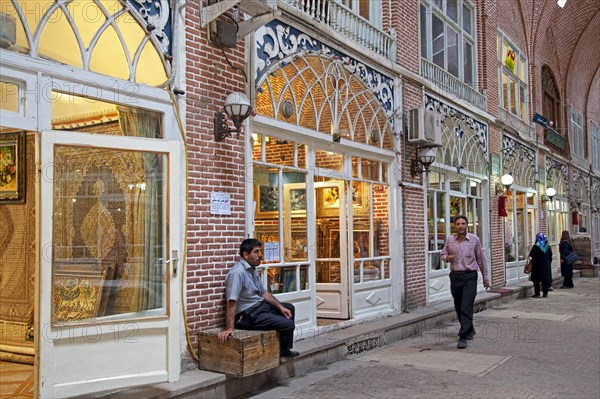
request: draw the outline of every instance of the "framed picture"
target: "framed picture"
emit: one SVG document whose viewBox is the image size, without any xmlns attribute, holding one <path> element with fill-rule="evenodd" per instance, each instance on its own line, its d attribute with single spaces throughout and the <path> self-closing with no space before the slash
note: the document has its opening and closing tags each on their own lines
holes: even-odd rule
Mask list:
<svg viewBox="0 0 600 399">
<path fill-rule="evenodd" d="M 304 232 L 296 233 L 292 232 L 291 241 L 289 248 L 289 251 L 285 251 L 288 255 L 289 260 L 295 261 L 300 260 L 308 260 L 308 246 L 307 242 L 306 231 L 302 231 Z"/>
<path fill-rule="evenodd" d="M 277 217 L 279 209 L 279 205 L 278 188 L 269 186 L 261 185 L 255 185 L 255 194 L 254 198 L 256 199 L 256 217 L 261 218 L 272 218 Z"/>
<path fill-rule="evenodd" d="M 306 188 L 299 188 L 295 189 L 291 189 L 289 190 L 291 210 L 293 214 L 295 213 L 306 212 Z"/>
<path fill-rule="evenodd" d="M 329 249 L 328 253 L 329 251 L 328 257 L 331 258 L 339 258 L 340 256 L 340 245 L 341 247 L 340 238 L 340 231 L 338 230 L 332 230 L 334 229 L 330 230 L 329 243 L 328 242 Z"/>
<path fill-rule="evenodd" d="M 52 317 L 53 323 L 57 324 L 90 319 L 98 317 L 99 310 L 103 292 L 106 273 L 100 265 L 87 263 L 57 263 L 54 264 L 53 283 L 53 310 Z"/>
<path fill-rule="evenodd" d="M 318 194 L 316 199 L 317 203 L 317 216 L 335 216 L 339 214 L 339 210 L 340 204 L 339 200 L 340 196 L 339 190 L 343 187 L 341 183 L 331 187 L 324 187 L 317 190 Z M 352 206 L 354 215 L 366 215 L 369 211 L 369 193 L 367 189 L 368 185 L 367 183 L 353 182 L 352 187 Z"/>
<path fill-rule="evenodd" d="M 370 237 L 369 238 L 370 233 L 368 230 L 364 231 L 360 231 L 354 230 L 353 235 L 354 235 L 353 240 L 353 250 L 354 258 L 365 258 L 370 257 L 369 249 Z"/>
<path fill-rule="evenodd" d="M 0 203 L 25 203 L 25 179 L 26 175 L 25 164 L 25 132 L 0 134 Z"/>
</svg>

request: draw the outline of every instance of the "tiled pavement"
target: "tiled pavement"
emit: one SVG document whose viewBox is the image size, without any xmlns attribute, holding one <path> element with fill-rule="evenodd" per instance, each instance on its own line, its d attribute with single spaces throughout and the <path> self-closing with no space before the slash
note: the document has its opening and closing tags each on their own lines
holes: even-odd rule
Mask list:
<svg viewBox="0 0 600 399">
<path fill-rule="evenodd" d="M 575 281 L 576 289 L 556 289 L 546 298 L 524 298 L 498 305 L 475 315 L 476 336 L 465 351 L 456 349 L 457 323 L 447 324 L 369 352 L 330 364 L 310 373 L 281 381 L 275 386 L 249 397 L 258 398 L 431 398 L 450 397 L 473 398 L 600 398 L 600 278 L 580 278 Z"/>
</svg>

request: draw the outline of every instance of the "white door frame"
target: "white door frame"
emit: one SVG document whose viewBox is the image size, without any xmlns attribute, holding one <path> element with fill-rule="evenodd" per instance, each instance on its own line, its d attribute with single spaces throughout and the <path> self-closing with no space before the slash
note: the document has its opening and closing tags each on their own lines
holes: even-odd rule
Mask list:
<svg viewBox="0 0 600 399">
<path fill-rule="evenodd" d="M 325 188 L 338 188 L 339 196 L 339 216 L 338 214 L 339 226 L 340 252 L 338 258 L 326 258 L 316 259 L 315 262 L 320 260 L 327 261 L 338 261 L 340 265 L 340 283 L 316 283 L 316 295 L 317 317 L 347 319 L 351 317 L 350 300 L 352 296 L 349 274 L 348 233 L 347 218 L 346 183 L 349 180 L 338 180 L 340 181 L 322 182 L 314 182 L 314 192 L 317 193 L 317 190 Z"/>
<path fill-rule="evenodd" d="M 180 192 L 180 144 L 174 141 L 154 140 L 111 136 L 83 134 L 59 131 L 46 131 L 41 133 L 41 162 L 42 168 L 40 212 L 41 242 L 40 276 L 41 292 L 38 302 L 39 312 L 39 364 L 40 370 L 39 397 L 65 397 L 112 389 L 117 389 L 136 385 L 178 380 L 180 371 L 180 328 L 181 320 L 179 275 L 175 273 L 172 266 L 168 267 L 167 314 L 162 316 L 128 319 L 114 319 L 110 322 L 92 320 L 87 324 L 67 326 L 52 326 L 52 250 L 53 176 L 54 146 L 58 144 L 77 145 L 89 147 L 118 149 L 165 153 L 169 157 L 168 200 L 168 254 L 175 248 L 182 255 L 180 206 L 176 201 Z"/>
<path fill-rule="evenodd" d="M 186 213 L 180 199 L 186 195 L 181 176 L 185 176 L 184 151 L 172 101 L 166 90 L 133 83 L 85 71 L 75 71 L 71 68 L 40 59 L 35 59 L 16 53 L 2 51 L 1 80 L 18 84 L 19 108 L 17 112 L 1 111 L 3 126 L 36 133 L 36 161 L 39 180 L 34 194 L 36 198 L 37 256 L 35 291 L 35 330 L 36 366 L 34 370 L 34 397 L 63 397 L 160 381 L 178 381 L 180 372 L 182 351 L 180 344 L 183 328 L 181 318 L 181 275 L 173 276 L 173 262 L 169 263 L 170 278 L 168 282 L 167 316 L 132 320 L 116 320 L 111 324 L 94 324 L 56 328 L 51 326 L 51 265 L 53 189 L 53 148 L 55 143 L 61 143 L 106 148 L 148 151 L 168 154 L 169 179 L 168 183 L 168 251 L 177 250 L 181 259 L 184 252 L 183 225 Z M 51 90 L 83 97 L 92 96 L 102 101 L 154 110 L 163 114 L 164 140 L 57 131 L 51 131 Z M 142 333 L 163 331 L 160 351 L 164 353 L 164 368 L 141 372 L 142 366 L 130 373 L 122 372 L 119 376 L 91 378 L 76 378 L 70 383 L 61 380 L 66 374 L 89 373 L 89 360 L 94 353 L 92 342 L 104 338 L 115 341 L 135 340 L 135 335 L 140 336 L 138 342 L 127 342 L 126 348 L 145 348 L 144 354 L 156 351 L 157 344 L 143 345 Z M 79 362 L 58 355 L 53 343 L 58 342 L 61 350 L 66 346 L 78 347 L 82 340 L 85 347 L 78 349 L 84 360 Z M 125 355 L 117 350 L 109 353 L 116 356 Z M 116 366 L 104 364 L 105 369 Z"/>
</svg>

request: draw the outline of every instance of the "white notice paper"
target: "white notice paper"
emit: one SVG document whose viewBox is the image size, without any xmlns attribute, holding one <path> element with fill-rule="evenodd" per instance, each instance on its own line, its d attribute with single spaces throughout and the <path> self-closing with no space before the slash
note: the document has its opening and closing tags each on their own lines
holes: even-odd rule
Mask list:
<svg viewBox="0 0 600 399">
<path fill-rule="evenodd" d="M 263 253 L 265 262 L 279 262 L 279 242 L 265 242 L 264 245 Z"/>
<path fill-rule="evenodd" d="M 231 210 L 230 195 L 229 193 L 225 193 L 211 192 L 210 195 L 211 206 L 210 207 L 210 211 L 212 215 L 231 215 Z"/>
</svg>

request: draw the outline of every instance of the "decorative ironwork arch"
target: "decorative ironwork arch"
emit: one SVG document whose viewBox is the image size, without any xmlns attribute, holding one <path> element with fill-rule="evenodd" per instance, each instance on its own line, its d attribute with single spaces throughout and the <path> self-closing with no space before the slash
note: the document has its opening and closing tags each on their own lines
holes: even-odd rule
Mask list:
<svg viewBox="0 0 600 399">
<path fill-rule="evenodd" d="M 573 169 L 572 181 L 573 183 L 573 194 L 576 199 L 585 200 L 589 199 L 590 193 L 590 176 L 582 172 L 577 169 Z"/>
<path fill-rule="evenodd" d="M 534 149 L 530 148 L 508 136 L 503 136 L 502 148 L 503 156 L 503 165 L 508 172 L 512 175 L 516 184 L 527 187 L 535 187 L 536 173 L 536 153 Z"/>
<path fill-rule="evenodd" d="M 442 102 L 432 97 L 425 95 L 425 105 L 427 109 L 437 112 L 442 118 L 442 148 L 438 150 L 438 154 L 441 154 L 440 163 L 481 175 L 486 175 L 488 166 L 488 129 L 486 125 Z"/>
<path fill-rule="evenodd" d="M 567 197 L 568 193 L 567 166 L 552 158 L 546 157 L 545 161 L 547 186 L 548 187 L 552 186 L 556 191 L 559 196 Z"/>
<path fill-rule="evenodd" d="M 171 71 L 166 55 L 170 52 L 170 12 L 168 0 L 159 0 L 152 2 L 141 0 L 89 0 L 84 2 L 73 0 L 65 0 L 30 2 L 23 0 L 3 1 L 2 11 L 7 17 L 14 20 L 16 34 L 14 42 L 8 43 L 7 49 L 26 54 L 31 57 L 48 59 L 86 70 L 138 83 L 159 86 L 165 84 Z"/>
<path fill-rule="evenodd" d="M 393 150 L 393 130 L 389 118 L 377 97 L 369 87 L 347 68 L 344 61 L 334 56 L 330 57 L 317 54 L 302 54 L 296 56 L 290 61 L 285 60 L 274 64 L 267 71 L 256 96 L 256 112 L 262 115 L 312 129 L 321 132 L 339 136 L 357 142 Z"/>
</svg>

